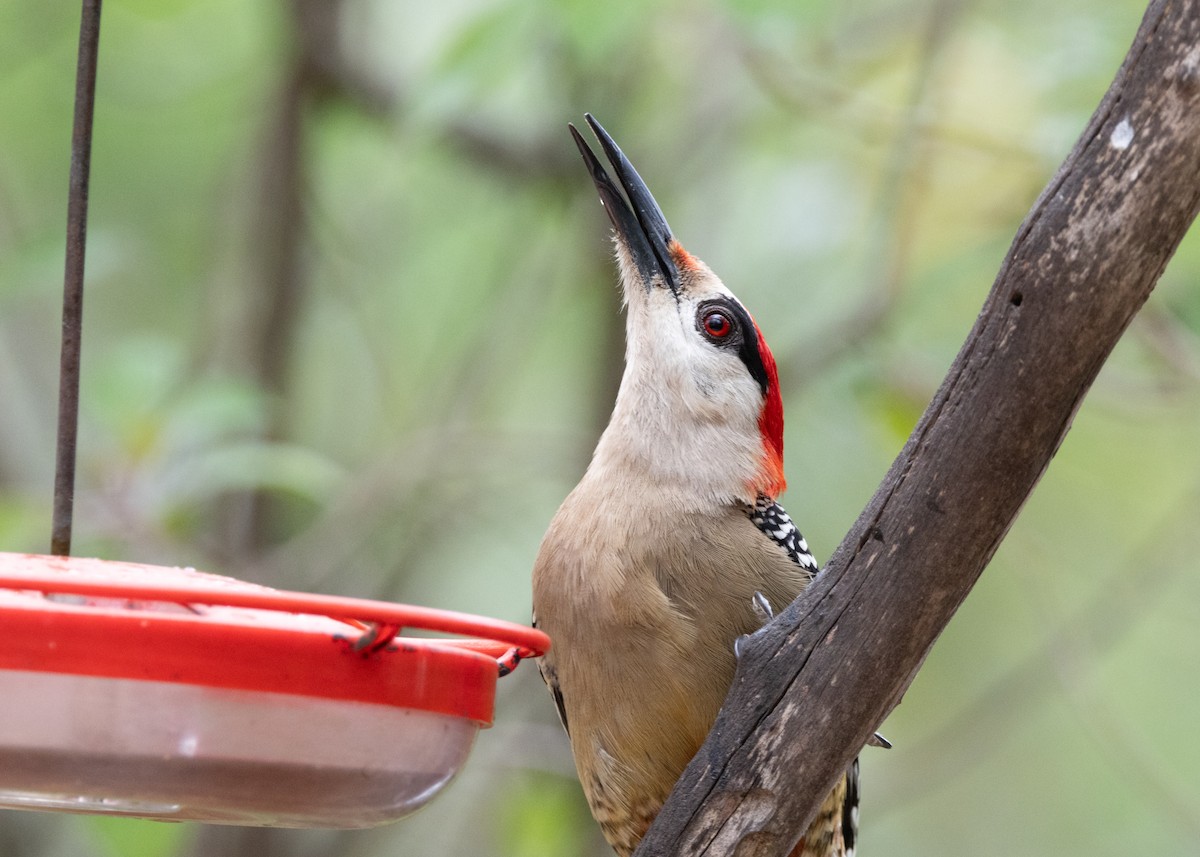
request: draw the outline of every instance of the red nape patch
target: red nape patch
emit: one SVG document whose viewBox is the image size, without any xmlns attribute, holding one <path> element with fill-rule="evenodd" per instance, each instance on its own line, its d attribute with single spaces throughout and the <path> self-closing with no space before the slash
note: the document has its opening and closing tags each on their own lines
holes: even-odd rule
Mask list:
<svg viewBox="0 0 1200 857">
<path fill-rule="evenodd" d="M 764 453 L 762 484 L 756 486 L 759 491 L 774 499 L 786 489 L 783 465 L 783 439 L 784 417 L 782 400 L 779 386 L 776 362 L 759 328 L 755 322 L 761 361 L 768 379 L 766 395 L 759 421 L 759 428 L 763 439 Z"/>
<path fill-rule="evenodd" d="M 671 238 L 667 246 L 667 249 L 671 256 L 677 267 L 688 270 L 695 270 L 697 266 L 695 258 L 684 249 L 677 239 Z"/>
</svg>

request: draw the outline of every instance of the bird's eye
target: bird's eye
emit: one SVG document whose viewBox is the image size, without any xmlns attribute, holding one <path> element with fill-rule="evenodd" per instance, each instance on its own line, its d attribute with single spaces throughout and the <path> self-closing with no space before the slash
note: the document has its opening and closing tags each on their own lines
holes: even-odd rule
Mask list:
<svg viewBox="0 0 1200 857">
<path fill-rule="evenodd" d="M 729 336 L 733 329 L 733 324 L 729 316 L 723 312 L 714 310 L 709 312 L 704 316 L 703 323 L 703 328 L 705 333 L 712 338 L 717 339 L 723 339 Z"/>
</svg>

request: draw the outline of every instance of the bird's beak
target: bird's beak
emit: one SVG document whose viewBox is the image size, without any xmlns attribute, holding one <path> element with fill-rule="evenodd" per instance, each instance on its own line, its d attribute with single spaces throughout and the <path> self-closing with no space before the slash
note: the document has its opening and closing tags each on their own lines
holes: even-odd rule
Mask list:
<svg viewBox="0 0 1200 857">
<path fill-rule="evenodd" d="M 668 246 L 673 240 L 671 231 L 660 208 L 643 181 L 628 159 L 601 125 L 589 114 L 585 114 L 585 119 L 597 137 L 628 198 L 628 202 L 611 180 L 602 165 L 574 126 L 569 123 L 569 128 L 587 166 L 620 244 L 634 263 L 647 290 L 655 283 L 677 294 L 679 290 L 679 271 Z"/>
</svg>

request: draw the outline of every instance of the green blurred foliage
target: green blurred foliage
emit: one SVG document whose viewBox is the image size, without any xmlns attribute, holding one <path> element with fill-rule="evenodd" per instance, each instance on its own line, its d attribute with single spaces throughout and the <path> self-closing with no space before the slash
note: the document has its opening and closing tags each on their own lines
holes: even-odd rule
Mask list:
<svg viewBox="0 0 1200 857">
<path fill-rule="evenodd" d="M 405 600 L 526 621 L 529 570 L 543 527 L 585 466 L 620 373 L 621 326 L 603 215 L 564 127 L 594 111 L 640 167 L 686 246 L 713 266 L 756 314 L 781 363 L 788 415 L 789 507 L 821 557 L 831 552 L 885 472 L 961 344 L 1020 220 L 1077 136 L 1119 64 L 1142 14 L 1140 1 L 680 0 L 656 5 L 575 0 L 451 0 L 435 4 L 358 0 L 325 3 L 111 0 L 104 5 L 90 224 L 76 552 L 200 567 L 287 587 Z M 1200 838 L 1200 741 L 1195 733 L 1200 594 L 1195 571 L 1200 511 L 1200 242 L 1192 234 L 1105 369 L 1043 482 L 884 731 L 897 748 L 865 751 L 861 854 L 934 855 L 1193 853 Z M 0 0 L 0 548 L 41 551 L 48 538 L 65 198 L 77 24 L 75 4 Z M 0 815 L 0 853 L 20 857 L 280 854 L 605 855 L 574 780 L 568 750 L 534 669 L 503 681 L 496 718 L 457 783 L 413 819 L 370 832 L 254 831 L 16 813 Z M 281 270 L 296 290 L 291 313 L 274 314 Z M 282 378 L 263 373 L 264 356 L 282 353 Z M 283 154 L 290 138 L 300 154 L 296 171 Z"/>
<path fill-rule="evenodd" d="M 99 817 L 88 820 L 88 826 L 95 835 L 100 848 L 100 853 L 109 857 L 123 857 L 134 854 L 144 857 L 172 857 L 179 852 L 188 833 L 184 826 L 129 819 Z"/>
</svg>

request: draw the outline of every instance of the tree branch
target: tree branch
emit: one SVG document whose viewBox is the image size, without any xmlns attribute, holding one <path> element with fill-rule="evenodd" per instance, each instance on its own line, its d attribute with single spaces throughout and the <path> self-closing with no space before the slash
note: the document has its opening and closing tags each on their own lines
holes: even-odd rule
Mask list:
<svg viewBox="0 0 1200 857">
<path fill-rule="evenodd" d="M 970 335 L 929 407 L 875 494 L 814 585 L 744 648 L 734 685 L 707 741 L 687 769 L 635 855 L 785 855 L 794 845 L 823 799 L 874 729 L 898 703 L 935 641 L 974 584 L 1066 434 L 1076 409 L 1109 353 L 1151 290 L 1200 207 L 1200 0 L 1153 0 L 1119 73 L 1077 144 L 1022 224 Z"/>
</svg>

